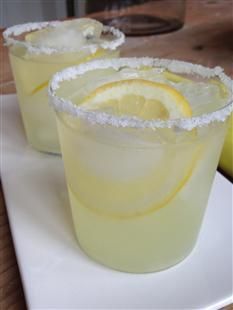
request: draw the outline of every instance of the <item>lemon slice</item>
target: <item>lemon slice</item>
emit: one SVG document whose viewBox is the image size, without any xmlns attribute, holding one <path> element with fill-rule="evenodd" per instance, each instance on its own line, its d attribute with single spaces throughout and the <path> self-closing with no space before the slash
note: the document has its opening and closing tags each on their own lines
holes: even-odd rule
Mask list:
<svg viewBox="0 0 233 310">
<path fill-rule="evenodd" d="M 168 80 L 174 83 L 186 82 L 190 82 L 190 80 L 180 75 L 175 74 L 169 71 L 165 70 L 163 73 L 163 76 Z"/>
<path fill-rule="evenodd" d="M 168 129 L 156 129 L 152 135 L 146 131 L 141 130 L 138 132 L 129 128 L 107 128 L 100 126 L 93 130 L 84 128 L 82 136 L 78 135 L 77 153 L 69 152 L 69 161 L 76 164 L 68 167 L 68 183 L 70 189 L 84 207 L 96 214 L 114 219 L 132 219 L 151 214 L 156 212 L 162 208 L 173 207 L 172 203 L 179 204 L 179 199 L 183 200 L 182 193 L 189 184 L 197 167 L 202 151 L 202 145 L 195 140 L 191 143 L 164 143 L 160 143 L 159 137 Z M 174 117 L 190 117 L 192 113 L 189 104 L 181 94 L 169 86 L 147 80 L 133 79 L 131 80 L 123 80 L 106 84 L 96 89 L 87 97 L 83 101 L 81 105 L 88 110 L 109 111 L 117 115 L 133 115 L 147 119 L 158 117 L 166 119 Z M 63 146 L 66 147 L 66 141 Z"/>
<path fill-rule="evenodd" d="M 209 83 L 210 81 L 210 83 L 215 85 L 218 86 L 220 94 L 222 98 L 227 98 L 229 95 L 229 93 L 226 86 L 220 81 L 216 79 L 212 78 L 213 79 L 210 79 Z"/>
<path fill-rule="evenodd" d="M 146 120 L 153 119 L 172 119 L 184 117 L 191 117 L 192 113 L 191 107 L 182 94 L 170 86 L 152 81 L 140 79 L 132 79 L 128 80 L 122 80 L 106 84 L 98 88 L 85 98 L 81 104 L 85 106 L 86 109 L 91 110 L 99 110 L 112 113 L 115 115 L 135 116 Z"/>
<path fill-rule="evenodd" d="M 104 56 L 105 52 L 103 49 L 98 49 L 95 53 L 84 56 L 80 58 L 80 55 L 76 54 L 78 55 L 76 61 L 73 56 L 73 58 L 71 64 L 70 62 L 70 66 L 74 65 L 78 65 L 82 63 L 84 63 L 90 61 L 95 58 L 100 58 Z M 49 81 L 49 79 L 45 81 L 38 85 L 30 91 L 30 95 L 32 95 L 36 94 L 42 90 L 44 90 L 47 88 Z M 63 67 L 62 64 L 60 70 L 64 67 L 66 66 L 64 65 Z M 65 55 L 67 55 L 67 59 L 69 58 L 68 54 Z M 64 58 L 64 53 L 63 56 Z M 49 67 L 49 64 L 48 65 Z"/>
<path fill-rule="evenodd" d="M 219 165 L 220 163 L 220 167 L 232 178 L 233 178 L 233 115 L 232 113 L 229 119 L 229 126 L 225 140 L 221 155 Z"/>
<path fill-rule="evenodd" d="M 98 174 L 93 165 L 100 161 L 94 157 L 99 156 L 92 149 L 93 157 L 92 169 L 89 169 L 86 164 L 90 155 L 86 153 L 86 157 L 83 162 L 78 164 L 79 167 L 71 167 L 73 171 L 77 169 L 79 178 L 75 177 L 74 173 L 70 173 L 68 179 L 69 188 L 81 203 L 85 207 L 91 212 L 114 219 L 133 219 L 143 216 L 147 216 L 164 208 L 168 207 L 170 203 L 179 204 L 184 192 L 197 168 L 201 153 L 201 147 L 196 145 L 193 150 L 184 150 L 182 155 L 182 150 L 174 151 L 164 151 L 163 146 L 159 151 L 159 156 L 155 151 L 148 154 L 147 149 L 140 152 L 133 150 L 125 150 L 124 157 L 120 157 L 121 161 L 114 161 L 111 155 L 109 159 L 105 158 L 102 171 Z M 146 162 L 148 156 L 154 156 L 154 163 L 149 168 L 151 162 Z M 130 169 L 135 176 L 128 180 Z M 140 167 L 135 166 L 133 162 L 140 162 L 141 159 L 141 163 Z M 105 171 L 114 173 L 105 175 Z M 142 166 L 146 166 L 143 174 Z M 128 165 L 125 164 L 128 160 Z M 116 157 L 118 153 L 116 150 Z"/>
</svg>

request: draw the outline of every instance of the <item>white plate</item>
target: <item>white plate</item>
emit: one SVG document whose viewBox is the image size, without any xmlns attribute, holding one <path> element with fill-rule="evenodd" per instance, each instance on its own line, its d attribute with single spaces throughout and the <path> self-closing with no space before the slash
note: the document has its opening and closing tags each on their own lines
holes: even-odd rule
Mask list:
<svg viewBox="0 0 233 310">
<path fill-rule="evenodd" d="M 1 97 L 2 109 L 2 156 L 1 175 L 11 229 L 24 288 L 29 309 L 130 309 L 201 309 L 205 308 L 216 309 L 232 302 L 232 184 L 219 174 L 216 175 L 207 211 L 198 242 L 194 250 L 187 259 L 178 265 L 165 271 L 151 274 L 140 275 L 123 273 L 108 269 L 96 263 L 87 257 L 80 249 L 76 241 L 73 230 L 61 158 L 36 152 L 28 146 L 26 142 L 18 109 L 16 97 L 11 95 Z"/>
</svg>

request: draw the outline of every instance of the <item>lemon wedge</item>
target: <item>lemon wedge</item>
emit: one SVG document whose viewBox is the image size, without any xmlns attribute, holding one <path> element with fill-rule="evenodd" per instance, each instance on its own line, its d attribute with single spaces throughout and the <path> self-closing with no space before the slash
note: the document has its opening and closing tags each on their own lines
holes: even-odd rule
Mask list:
<svg viewBox="0 0 233 310">
<path fill-rule="evenodd" d="M 172 119 L 184 117 L 192 117 L 192 111 L 189 104 L 182 94 L 172 87 L 167 85 L 147 80 L 139 79 L 131 79 L 129 80 L 124 80 L 112 82 L 101 86 L 93 91 L 90 95 L 85 98 L 81 104 L 85 106 L 86 109 L 91 110 L 99 110 L 111 113 L 115 115 L 135 116 L 145 120 L 156 119 Z"/>
</svg>

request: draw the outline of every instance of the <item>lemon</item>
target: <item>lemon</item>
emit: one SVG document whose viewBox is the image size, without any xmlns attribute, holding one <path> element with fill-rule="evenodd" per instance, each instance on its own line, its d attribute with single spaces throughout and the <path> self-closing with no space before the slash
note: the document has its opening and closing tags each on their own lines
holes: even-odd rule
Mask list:
<svg viewBox="0 0 233 310">
<path fill-rule="evenodd" d="M 221 155 L 219 164 L 222 169 L 230 176 L 233 178 L 233 114 L 232 114 L 229 121 L 230 121 L 230 123 L 225 140 Z"/>
<path fill-rule="evenodd" d="M 99 110 L 112 113 L 112 114 L 117 115 L 136 116 L 142 119 L 148 120 L 151 119 L 172 119 L 192 116 L 192 111 L 189 104 L 182 94 L 172 87 L 164 84 L 142 79 L 131 79 L 129 80 L 125 80 L 117 81 L 102 85 L 85 98 L 81 104 L 85 106 L 86 109 L 95 110 Z"/>
<path fill-rule="evenodd" d="M 31 91 L 30 95 L 33 95 L 40 91 L 48 86 L 49 81 L 48 80 L 42 83 L 36 87 Z"/>
<path fill-rule="evenodd" d="M 180 75 L 178 75 L 166 70 L 166 71 L 163 72 L 163 76 L 168 80 L 174 83 L 187 82 L 191 81 L 190 80 Z"/>
<path fill-rule="evenodd" d="M 192 147 L 182 144 L 178 145 L 170 143 L 156 144 L 151 148 L 121 147 L 120 145 L 113 148 L 104 143 L 97 143 L 95 139 L 88 139 L 84 138 L 79 149 L 79 160 L 75 157 L 76 166 L 70 169 L 70 175 L 69 186 L 72 191 L 86 208 L 102 216 L 120 219 L 129 219 L 148 215 L 168 205 L 186 186 L 194 173 L 203 147 L 198 143 L 193 143 Z M 106 111 L 118 116 L 119 115 L 137 116 L 143 119 L 168 119 L 182 117 L 191 117 L 192 113 L 191 107 L 184 97 L 176 90 L 168 85 L 141 79 L 133 79 L 112 82 L 101 86 L 96 89 L 82 101 L 81 106 L 88 110 Z M 158 129 L 158 136 L 168 129 Z M 77 173 L 81 181 L 77 183 L 76 177 Z"/>
<path fill-rule="evenodd" d="M 60 58 L 61 66 L 60 64 L 61 68 L 59 69 L 57 69 L 57 71 L 61 70 L 64 67 L 68 65 L 62 63 L 62 58 L 66 58 L 68 59 L 72 57 L 72 61 L 71 61 L 70 65 L 77 65 L 90 61 L 95 58 L 100 58 L 104 56 L 105 52 L 103 49 L 98 49 L 95 53 L 87 55 L 80 57 L 79 53 L 72 54 L 70 53 L 62 54 L 62 56 L 57 56 Z M 35 87 L 30 93 L 30 95 L 33 95 L 46 88 L 47 88 L 49 81 L 49 79 L 48 79 Z M 77 55 L 75 58 L 74 55 Z M 49 64 L 48 65 L 49 67 Z"/>
<path fill-rule="evenodd" d="M 176 198 L 178 203 L 182 196 L 177 197 L 187 186 L 193 175 L 196 169 L 202 150 L 201 146 L 195 145 L 193 149 L 180 150 L 170 149 L 165 150 L 162 146 L 154 150 L 131 150 L 119 149 L 119 152 L 114 150 L 116 156 L 112 156 L 103 163 L 102 172 L 97 174 L 93 167 L 99 160 L 94 157 L 99 155 L 93 150 L 91 154 L 84 150 L 82 151 L 87 154 L 81 163 L 71 168 L 79 173 L 79 182 L 72 176 L 73 172 L 70 173 L 70 178 L 69 187 L 82 204 L 86 209 L 102 216 L 106 216 L 115 219 L 133 219 L 143 216 L 147 216 L 162 209 L 167 207 Z M 151 171 L 146 170 L 143 176 L 133 176 L 129 179 L 131 169 L 133 174 L 141 173 L 143 168 L 151 165 Z M 88 159 L 91 155 L 93 158 L 92 168 L 88 166 Z M 119 154 L 118 160 L 112 162 L 112 157 L 116 158 Z M 125 175 L 125 178 L 119 179 L 119 174 Z M 140 163 L 137 167 L 133 164 L 136 162 Z M 117 176 L 112 175 L 115 171 Z M 108 166 L 111 161 L 111 167 Z M 108 171 L 110 175 L 106 175 Z M 148 157 L 149 162 L 146 161 Z"/>
<path fill-rule="evenodd" d="M 215 79 L 210 79 L 210 83 L 218 86 L 219 87 L 219 91 L 222 98 L 227 98 L 229 94 L 229 91 L 228 91 L 226 86 L 219 80 Z"/>
<path fill-rule="evenodd" d="M 231 114 L 229 121 L 229 126 L 224 143 L 219 163 L 220 168 L 228 175 L 232 178 L 233 178 L 233 114 Z M 220 80 L 216 79 L 210 79 L 210 83 L 214 84 L 214 85 L 218 86 L 220 95 L 223 99 L 225 99 L 229 96 L 229 92 L 227 88 Z"/>
</svg>

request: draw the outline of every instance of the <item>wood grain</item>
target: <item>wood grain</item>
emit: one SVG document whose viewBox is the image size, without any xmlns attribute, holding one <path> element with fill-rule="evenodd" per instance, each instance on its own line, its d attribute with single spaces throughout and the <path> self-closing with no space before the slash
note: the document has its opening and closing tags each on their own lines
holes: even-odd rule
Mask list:
<svg viewBox="0 0 233 310">
<path fill-rule="evenodd" d="M 194 62 L 209 66 L 214 66 L 218 65 L 222 66 L 229 75 L 233 76 L 233 22 L 232 18 L 233 6 L 233 0 L 188 0 L 185 26 L 179 31 L 167 34 L 144 37 L 136 37 L 128 38 L 125 45 L 122 50 L 122 56 L 149 56 L 180 59 Z M 26 305 L 19 273 L 11 237 L 3 196 L 2 190 L 0 187 L 0 310 L 22 310 L 26 309 Z M 0 34 L 0 93 L 10 93 L 15 92 L 12 75 L 7 54 L 7 48 L 3 46 L 3 40 Z M 233 305 L 229 305 L 225 310 L 233 310 Z"/>
<path fill-rule="evenodd" d="M 122 56 L 149 56 L 176 59 L 198 63 L 212 67 L 217 65 L 223 67 L 227 74 L 233 76 L 233 21 L 232 17 L 233 7 L 233 1 L 224 0 L 220 1 L 189 0 L 187 4 L 186 24 L 180 31 L 153 36 L 141 37 L 129 37 L 122 49 Z"/>
</svg>

